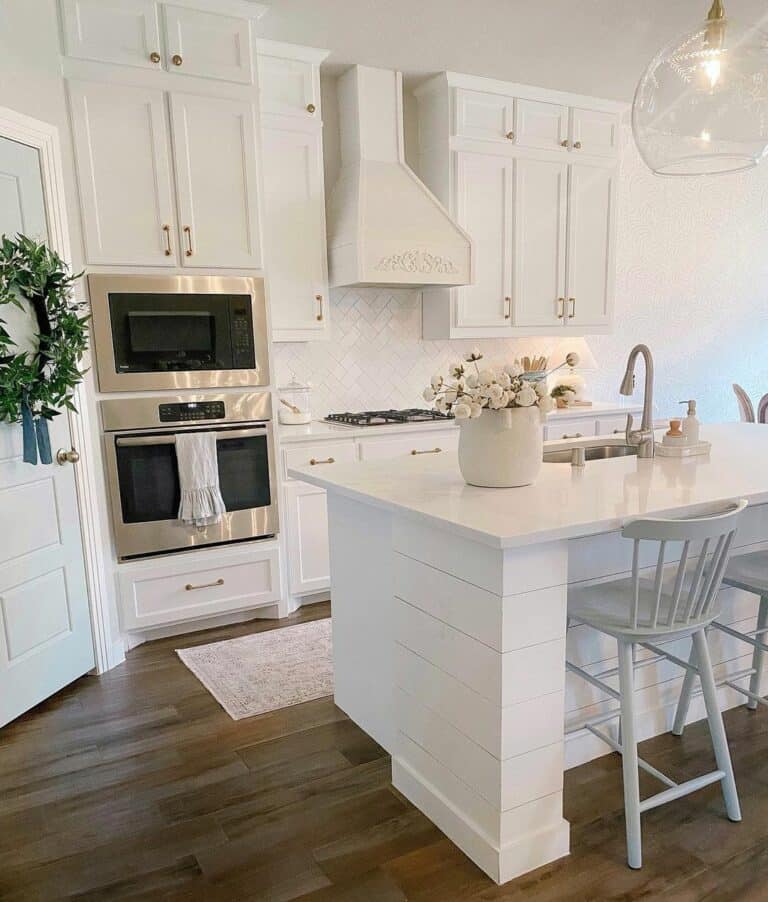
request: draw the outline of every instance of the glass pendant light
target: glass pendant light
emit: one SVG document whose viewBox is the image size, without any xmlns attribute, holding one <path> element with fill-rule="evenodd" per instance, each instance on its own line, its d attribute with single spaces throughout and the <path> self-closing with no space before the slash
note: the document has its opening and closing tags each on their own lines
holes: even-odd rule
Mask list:
<svg viewBox="0 0 768 902">
<path fill-rule="evenodd" d="M 726 17 L 722 0 L 714 0 L 706 20 L 699 28 L 661 50 L 648 67 L 636 89 L 632 111 L 632 124 L 635 141 L 644 160 L 655 173 L 661 175 L 694 175 L 735 172 L 756 166 L 768 152 L 768 35 L 757 27 L 744 27 Z"/>
</svg>

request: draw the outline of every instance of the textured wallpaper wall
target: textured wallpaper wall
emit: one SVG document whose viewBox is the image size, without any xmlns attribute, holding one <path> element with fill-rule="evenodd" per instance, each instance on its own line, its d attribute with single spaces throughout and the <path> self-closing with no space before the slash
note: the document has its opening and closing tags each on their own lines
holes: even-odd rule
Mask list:
<svg viewBox="0 0 768 902">
<path fill-rule="evenodd" d="M 615 400 L 628 349 L 639 340 L 649 344 L 656 360 L 656 417 L 668 417 L 679 411 L 676 402 L 692 396 L 699 400 L 702 419 L 713 421 L 738 418 L 730 384 L 739 381 L 754 397 L 768 391 L 768 164 L 744 174 L 696 179 L 664 179 L 651 175 L 639 159 L 627 128 L 624 132 L 619 204 L 615 328 L 612 335 L 587 338 L 601 369 L 588 376 L 595 400 Z M 316 416 L 332 411 L 421 405 L 419 395 L 432 372 L 445 367 L 475 342 L 453 341 L 427 342 L 420 339 L 420 293 L 398 289 L 335 290 L 331 295 L 332 335 L 330 342 L 277 344 L 274 351 L 278 386 L 295 377 L 314 384 L 313 406 Z M 500 360 L 532 351 L 550 352 L 558 342 L 554 336 L 539 339 L 478 341 L 489 359 Z"/>
</svg>

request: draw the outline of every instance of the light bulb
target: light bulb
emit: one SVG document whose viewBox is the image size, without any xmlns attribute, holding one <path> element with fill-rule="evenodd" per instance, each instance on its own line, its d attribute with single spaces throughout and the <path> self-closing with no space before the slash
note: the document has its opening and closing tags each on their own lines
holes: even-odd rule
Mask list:
<svg viewBox="0 0 768 902">
<path fill-rule="evenodd" d="M 705 73 L 709 89 L 714 91 L 721 77 L 721 60 L 717 58 L 705 60 L 702 64 L 702 67 Z"/>
</svg>

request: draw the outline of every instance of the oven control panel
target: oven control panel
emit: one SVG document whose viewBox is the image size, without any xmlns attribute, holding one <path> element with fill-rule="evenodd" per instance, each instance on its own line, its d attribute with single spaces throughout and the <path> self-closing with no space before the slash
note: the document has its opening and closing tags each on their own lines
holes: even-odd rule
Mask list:
<svg viewBox="0 0 768 902">
<path fill-rule="evenodd" d="M 158 406 L 160 423 L 172 422 L 199 421 L 225 418 L 225 404 L 221 401 L 192 402 L 161 404 Z"/>
</svg>

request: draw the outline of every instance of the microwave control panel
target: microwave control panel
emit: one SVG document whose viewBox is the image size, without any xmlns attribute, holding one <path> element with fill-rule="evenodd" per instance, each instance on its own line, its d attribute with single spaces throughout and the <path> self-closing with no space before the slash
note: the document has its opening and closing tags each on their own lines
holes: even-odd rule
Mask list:
<svg viewBox="0 0 768 902">
<path fill-rule="evenodd" d="M 159 405 L 159 418 L 161 423 L 174 422 L 199 421 L 225 418 L 225 406 L 223 401 L 212 401 L 210 402 L 192 402 L 163 404 Z"/>
</svg>

